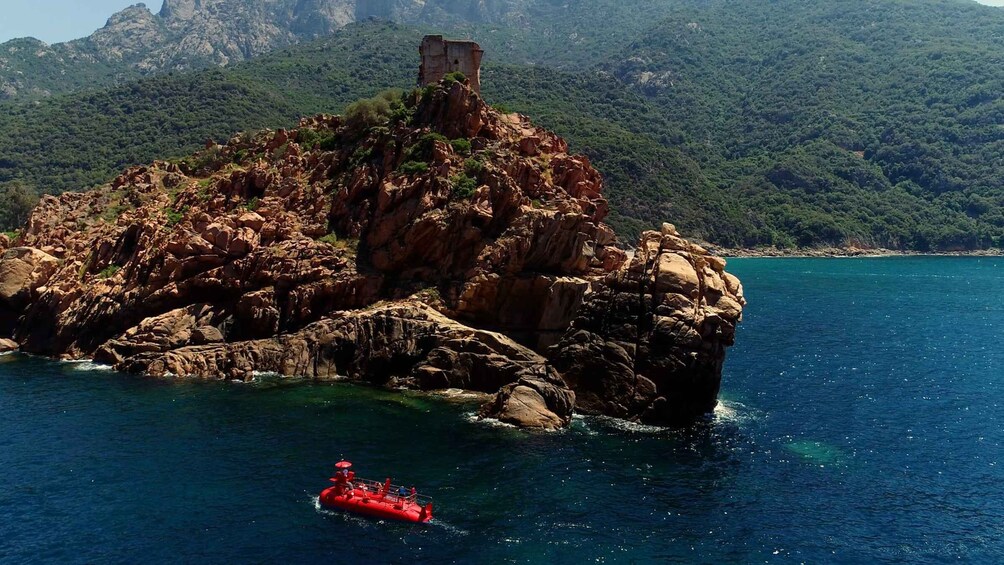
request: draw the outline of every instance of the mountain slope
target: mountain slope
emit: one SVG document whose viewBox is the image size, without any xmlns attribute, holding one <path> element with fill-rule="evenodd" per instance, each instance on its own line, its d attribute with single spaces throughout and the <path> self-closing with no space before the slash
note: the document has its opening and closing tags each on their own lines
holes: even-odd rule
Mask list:
<svg viewBox="0 0 1004 565">
<path fill-rule="evenodd" d="M 326 36 L 350 23 L 370 18 L 413 23 L 433 23 L 440 25 L 463 22 L 516 21 L 526 2 L 519 0 L 326 0 L 165 0 L 160 11 L 154 15 L 144 4 L 134 5 L 111 16 L 106 25 L 88 37 L 50 46 L 33 39 L 18 39 L 0 46 L 0 99 L 37 98 L 90 86 L 108 86 L 130 77 L 172 70 L 194 69 L 233 64 L 303 41 Z"/>
<path fill-rule="evenodd" d="M 796 236 L 797 242 L 856 243 L 920 249 L 1000 246 L 1004 235 L 1004 159 L 1004 101 L 1004 12 L 969 2 L 888 0 L 811 2 L 783 0 L 770 2 L 682 1 L 676 13 L 660 22 L 603 67 L 659 105 L 671 123 L 691 136 L 691 155 L 704 155 L 705 168 L 719 171 L 724 185 L 752 187 L 741 194 L 753 208 L 773 216 L 772 226 L 817 224 Z M 913 216 L 912 222 L 897 218 L 897 211 Z M 794 207 L 789 214 L 782 209 L 784 200 Z"/>
<path fill-rule="evenodd" d="M 239 130 L 286 126 L 309 114 L 339 111 L 356 99 L 371 96 L 386 87 L 411 88 L 416 77 L 415 47 L 422 33 L 407 27 L 376 22 L 350 25 L 329 39 L 300 45 L 229 68 L 151 77 L 105 91 L 58 96 L 34 104 L 0 105 L 0 184 L 17 178 L 48 194 L 81 189 L 105 182 L 124 167 L 180 154 L 199 148 L 207 138 L 227 139 Z M 652 106 L 611 78 L 588 73 L 566 73 L 550 69 L 499 65 L 486 67 L 484 90 L 487 99 L 539 118 L 541 123 L 567 137 L 575 150 L 584 152 L 604 171 L 613 208 L 611 223 L 631 239 L 647 227 L 670 219 L 692 236 L 738 244 L 747 229 L 738 207 L 728 194 L 709 184 L 695 163 L 672 146 L 683 140 Z M 379 46 L 384 55 L 377 60 L 368 55 Z"/>
<path fill-rule="evenodd" d="M 1004 110 L 999 93 L 1004 91 L 1004 12 L 960 0 L 779 1 L 643 0 L 629 6 L 612 0 L 491 2 L 369 3 L 396 18 L 440 18 L 453 33 L 474 35 L 487 49 L 485 96 L 491 101 L 537 116 L 587 154 L 607 173 L 614 221 L 626 234 L 666 219 L 675 222 L 689 235 L 727 246 L 854 246 L 923 250 L 971 249 L 1004 246 Z M 339 110 L 346 103 L 389 86 L 412 87 L 419 29 L 365 23 L 322 40 L 228 67 L 222 74 L 179 75 L 44 102 L 35 107 L 8 102 L 0 106 L 0 181 L 21 177 L 43 191 L 56 192 L 106 180 L 119 166 L 193 148 L 207 137 L 224 138 L 239 129 L 281 125 L 307 113 Z M 169 3 L 166 18 L 185 21 L 227 2 L 193 4 Z M 125 79 L 112 67 L 65 64 L 94 74 L 93 84 Z M 210 109 L 185 91 L 203 92 L 219 110 L 219 117 L 197 115 Z M 70 89 L 88 81 L 70 73 L 64 82 Z M 305 9 L 319 10 L 334 3 L 301 3 Z M 158 126 L 185 120 L 184 128 Z M 37 77 L 59 81 L 55 71 Z M 76 147 L 75 155 L 59 155 L 68 147 Z M 134 116 L 136 103 L 148 114 Z"/>
</svg>

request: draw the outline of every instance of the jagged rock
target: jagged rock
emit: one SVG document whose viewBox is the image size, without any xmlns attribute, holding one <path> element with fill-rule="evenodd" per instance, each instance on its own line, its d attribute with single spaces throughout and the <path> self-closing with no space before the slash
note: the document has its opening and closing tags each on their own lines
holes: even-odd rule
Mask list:
<svg viewBox="0 0 1004 565">
<path fill-rule="evenodd" d="M 59 265 L 59 261 L 50 255 L 37 249 L 26 247 L 20 247 L 7 250 L 0 259 L 0 333 L 9 334 L 13 331 L 16 320 L 38 292 L 55 273 Z"/>
<path fill-rule="evenodd" d="M 208 379 L 250 379 L 256 371 L 324 380 L 342 376 L 379 385 L 391 385 L 426 390 L 456 388 L 492 393 L 524 376 L 546 374 L 546 359 L 500 334 L 470 328 L 454 321 L 419 302 L 407 302 L 332 315 L 295 333 L 264 339 L 146 351 L 128 356 L 117 363 L 119 369 L 158 376 L 171 375 Z"/>
<path fill-rule="evenodd" d="M 21 247 L 8 250 L 0 260 L 0 300 L 14 306 L 27 302 L 30 298 L 30 294 L 46 283 L 55 272 L 59 264 L 58 260 L 50 255 L 34 248 Z"/>
<path fill-rule="evenodd" d="M 726 348 L 732 345 L 745 301 L 739 280 L 724 272 L 725 262 L 683 239 L 667 224 L 661 232 L 644 232 L 634 258 L 596 284 L 563 339 L 549 353 L 554 365 L 576 392 L 579 410 L 658 424 L 677 424 L 689 422 L 711 412 L 716 406 Z"/>
<path fill-rule="evenodd" d="M 17 342 L 9 339 L 0 339 L 0 353 L 8 353 L 17 350 L 19 346 Z"/>
<path fill-rule="evenodd" d="M 221 331 L 217 328 L 209 326 L 204 326 L 193 329 L 190 342 L 194 345 L 202 345 L 220 343 L 224 342 L 225 339 Z"/>
<path fill-rule="evenodd" d="M 492 418 L 524 428 L 556 429 L 564 427 L 570 423 L 575 403 L 575 395 L 558 375 L 549 373 L 544 376 L 534 376 L 522 377 L 516 382 L 503 387 L 489 403 L 482 407 L 480 414 L 482 418 Z"/>
<path fill-rule="evenodd" d="M 225 145 L 208 144 L 192 166 L 161 162 L 125 170 L 111 185 L 85 193 L 42 197 L 18 241 L 24 247 L 7 251 L 0 263 L 0 303 L 6 310 L 6 328 L 25 352 L 78 358 L 89 356 L 128 371 L 211 379 L 251 379 L 257 371 L 326 380 L 341 375 L 379 385 L 422 389 L 459 388 L 499 394 L 486 413 L 521 425 L 547 427 L 567 425 L 572 408 L 656 423 L 687 422 L 714 408 L 726 346 L 731 345 L 744 303 L 740 281 L 724 271 L 724 262 L 680 237 L 672 226 L 644 234 L 633 256 L 615 247 L 616 235 L 602 222 L 608 210 L 601 177 L 585 157 L 569 155 L 566 142 L 520 115 L 500 115 L 461 82 L 417 93 L 405 103 L 412 117 L 360 134 L 338 116 L 303 119 L 299 129 L 236 136 Z M 477 169 L 431 132 L 469 139 Z M 297 142 L 321 136 L 341 141 L 332 148 Z M 464 191 L 457 191 L 458 177 L 473 175 Z M 401 167 L 407 162 L 425 159 L 425 167 Z"/>
</svg>

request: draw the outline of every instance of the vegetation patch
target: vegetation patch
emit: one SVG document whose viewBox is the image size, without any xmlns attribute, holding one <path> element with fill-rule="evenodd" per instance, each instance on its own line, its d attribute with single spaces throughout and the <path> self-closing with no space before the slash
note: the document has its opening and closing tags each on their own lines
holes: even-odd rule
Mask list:
<svg viewBox="0 0 1004 565">
<path fill-rule="evenodd" d="M 173 227 L 182 221 L 189 208 L 188 206 L 184 206 L 181 211 L 177 211 L 169 208 L 165 209 L 166 221 L 166 225 L 169 227 Z"/>
<path fill-rule="evenodd" d="M 405 174 L 419 174 L 427 172 L 429 169 L 429 163 L 418 161 L 406 161 L 399 167 L 399 171 Z"/>
<path fill-rule="evenodd" d="M 390 122 L 392 116 L 399 115 L 400 110 L 404 108 L 404 103 L 402 99 L 402 91 L 398 89 L 389 89 L 372 98 L 356 101 L 345 108 L 345 120 L 346 126 L 351 135 L 357 136 L 369 129 L 376 126 L 384 125 Z"/>
<path fill-rule="evenodd" d="M 107 279 L 112 277 L 118 273 L 121 269 L 121 266 L 117 265 L 110 265 L 98 273 L 97 277 L 100 279 Z"/>
<path fill-rule="evenodd" d="M 339 243 L 339 239 L 335 233 L 330 233 L 318 239 L 319 242 L 328 244 L 334 246 Z"/>
<path fill-rule="evenodd" d="M 485 169 L 485 163 L 480 159 L 476 157 L 466 158 L 464 162 L 464 170 L 467 175 L 478 178 Z"/>
<path fill-rule="evenodd" d="M 450 141 L 450 145 L 456 153 L 461 155 L 466 156 L 470 155 L 471 151 L 471 143 L 468 139 L 458 138 Z"/>
<path fill-rule="evenodd" d="M 317 239 L 317 241 L 330 245 L 337 249 L 350 250 L 354 251 L 358 249 L 358 240 L 349 238 L 340 238 L 334 233 L 330 233 Z"/>
<path fill-rule="evenodd" d="M 461 199 L 470 199 L 474 194 L 478 185 L 476 180 L 462 173 L 451 177 L 450 181 L 452 186 L 452 194 L 454 198 Z"/>
<path fill-rule="evenodd" d="M 467 78 L 465 74 L 459 71 L 455 71 L 446 74 L 443 79 L 443 82 L 447 85 L 452 85 L 453 83 L 462 82 L 460 83 L 466 82 Z"/>
</svg>

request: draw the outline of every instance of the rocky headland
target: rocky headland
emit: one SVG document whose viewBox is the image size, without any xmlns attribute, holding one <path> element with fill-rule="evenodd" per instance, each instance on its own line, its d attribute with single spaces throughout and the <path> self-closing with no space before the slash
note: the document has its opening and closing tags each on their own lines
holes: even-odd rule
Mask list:
<svg viewBox="0 0 1004 565">
<path fill-rule="evenodd" d="M 681 237 L 670 224 L 643 234 L 634 253 L 623 252 L 604 219 L 608 211 L 602 178 L 585 157 L 572 155 L 562 138 L 533 126 L 525 116 L 497 113 L 464 83 L 450 80 L 372 105 L 379 110 L 304 119 L 296 129 L 243 134 L 178 162 L 159 162 L 126 170 L 109 185 L 89 192 L 44 197 L 15 242 L 0 235 L 0 338 L 12 338 L 23 352 L 65 358 L 89 358 L 124 371 L 162 377 L 249 380 L 262 371 L 319 380 L 343 377 L 376 385 L 427 390 L 457 388 L 495 394 L 481 414 L 522 426 L 556 428 L 569 424 L 573 410 L 663 425 L 691 422 L 715 408 L 726 348 L 732 344 L 745 302 L 740 281 L 725 271 L 725 262 Z"/>
</svg>

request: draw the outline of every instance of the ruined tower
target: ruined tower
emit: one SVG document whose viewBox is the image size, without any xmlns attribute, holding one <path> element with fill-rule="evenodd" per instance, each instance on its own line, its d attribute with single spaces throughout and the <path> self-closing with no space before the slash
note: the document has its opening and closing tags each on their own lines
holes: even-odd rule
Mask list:
<svg viewBox="0 0 1004 565">
<path fill-rule="evenodd" d="M 461 72 L 469 79 L 471 87 L 474 91 L 480 94 L 480 65 L 484 52 L 475 41 L 460 41 L 444 40 L 443 36 L 437 35 L 426 35 L 420 47 L 421 63 L 419 74 L 419 84 L 423 86 L 438 83 L 446 74 L 457 71 Z"/>
</svg>

